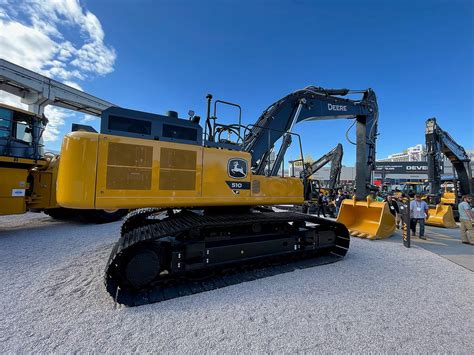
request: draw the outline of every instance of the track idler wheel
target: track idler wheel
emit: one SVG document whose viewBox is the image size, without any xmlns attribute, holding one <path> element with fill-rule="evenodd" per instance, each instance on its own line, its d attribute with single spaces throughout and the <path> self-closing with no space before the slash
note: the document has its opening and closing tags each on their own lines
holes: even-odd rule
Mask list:
<svg viewBox="0 0 474 355">
<path fill-rule="evenodd" d="M 161 263 L 160 258 L 155 248 L 149 248 L 145 246 L 142 246 L 134 249 L 125 260 L 122 266 L 123 270 L 122 275 L 125 277 L 125 281 L 134 288 L 142 288 L 148 285 L 159 276 L 161 269 Z"/>
</svg>

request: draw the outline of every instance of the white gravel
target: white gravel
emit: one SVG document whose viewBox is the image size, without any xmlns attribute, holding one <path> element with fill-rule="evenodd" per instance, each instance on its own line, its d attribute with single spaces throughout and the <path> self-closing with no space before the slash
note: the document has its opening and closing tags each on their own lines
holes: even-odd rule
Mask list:
<svg viewBox="0 0 474 355">
<path fill-rule="evenodd" d="M 103 269 L 111 248 L 118 235 L 119 223 L 100 225 L 58 222 L 40 214 L 29 214 L 21 216 L 0 217 L 0 353 L 11 352 L 154 352 L 200 353 L 205 352 L 278 352 L 359 352 L 474 353 L 474 273 L 419 247 L 407 249 L 397 243 L 353 239 L 351 249 L 346 259 L 335 264 L 310 268 L 146 306 L 114 309 L 114 303 L 104 289 L 102 282 Z"/>
</svg>

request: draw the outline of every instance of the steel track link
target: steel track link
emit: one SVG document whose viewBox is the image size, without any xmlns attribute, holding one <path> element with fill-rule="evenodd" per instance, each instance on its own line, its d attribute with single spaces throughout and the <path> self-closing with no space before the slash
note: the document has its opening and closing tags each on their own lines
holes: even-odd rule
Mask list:
<svg viewBox="0 0 474 355">
<path fill-rule="evenodd" d="M 128 306 L 135 306 L 167 300 L 183 296 L 190 295 L 292 271 L 335 262 L 341 260 L 347 253 L 349 246 L 349 235 L 346 228 L 339 223 L 299 213 L 287 212 L 280 212 L 272 213 L 259 213 L 210 216 L 188 213 L 142 226 L 133 228 L 124 233 L 115 245 L 108 261 L 105 272 L 105 284 L 107 290 L 116 302 Z M 221 267 L 207 268 L 172 278 L 166 278 L 149 286 L 145 289 L 120 289 L 117 285 L 117 276 L 120 271 L 120 263 L 124 253 L 131 248 L 172 236 L 176 236 L 188 231 L 203 228 L 213 228 L 249 225 L 253 223 L 285 223 L 287 222 L 309 222 L 320 226 L 332 228 L 336 233 L 336 242 L 334 246 L 323 250 L 295 252 L 288 255 L 263 257 L 254 261 L 238 262 Z"/>
</svg>

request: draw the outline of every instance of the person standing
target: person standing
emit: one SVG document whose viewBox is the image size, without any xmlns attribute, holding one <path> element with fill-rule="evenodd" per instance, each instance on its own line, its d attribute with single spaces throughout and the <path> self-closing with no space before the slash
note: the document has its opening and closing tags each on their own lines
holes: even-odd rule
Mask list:
<svg viewBox="0 0 474 355">
<path fill-rule="evenodd" d="M 324 218 L 326 218 L 326 216 L 324 208 L 324 196 L 322 192 L 320 192 L 318 197 L 317 208 L 317 214 L 319 218 L 320 216 L 321 211 L 322 213 Z"/>
<path fill-rule="evenodd" d="M 425 223 L 425 219 L 428 215 L 429 208 L 426 202 L 421 200 L 421 195 L 415 194 L 415 199 L 410 202 L 410 227 L 414 236 L 416 232 L 416 225 L 419 224 L 419 238 L 425 240 L 427 239 L 424 236 Z"/>
<path fill-rule="evenodd" d="M 471 196 L 466 195 L 462 197 L 462 202 L 458 206 L 460 223 L 461 243 L 467 244 L 474 245 L 474 232 L 472 224 L 474 221 L 474 216 L 470 205 L 472 200 Z"/>
<path fill-rule="evenodd" d="M 336 212 L 336 218 L 338 217 L 339 211 L 343 201 L 345 198 L 345 197 L 341 190 L 340 190 L 335 200 Z"/>
<path fill-rule="evenodd" d="M 400 217 L 400 213 L 397 201 L 395 201 L 392 197 L 392 195 L 387 195 L 386 200 L 387 204 L 388 202 L 389 209 L 392 215 L 394 215 L 397 228 L 398 230 L 400 227 L 400 222 L 401 218 Z"/>
</svg>

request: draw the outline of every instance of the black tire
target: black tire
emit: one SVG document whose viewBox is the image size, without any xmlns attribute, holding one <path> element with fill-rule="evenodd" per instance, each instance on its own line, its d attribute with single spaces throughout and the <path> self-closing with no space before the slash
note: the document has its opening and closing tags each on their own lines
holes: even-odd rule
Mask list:
<svg viewBox="0 0 474 355">
<path fill-rule="evenodd" d="M 81 213 L 82 217 L 88 222 L 100 224 L 114 222 L 119 220 L 123 218 L 128 213 L 128 209 L 118 209 L 116 210 L 86 210 Z"/>
<path fill-rule="evenodd" d="M 63 220 L 72 219 L 76 217 L 76 213 L 73 209 L 63 208 L 59 207 L 61 208 L 56 208 L 48 209 L 44 210 L 44 213 L 48 215 L 54 219 Z"/>
</svg>

